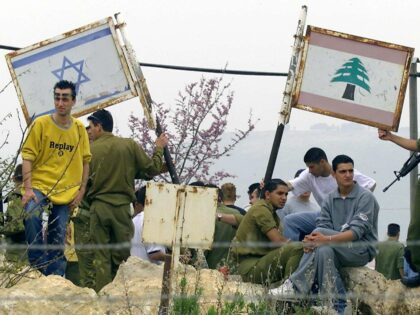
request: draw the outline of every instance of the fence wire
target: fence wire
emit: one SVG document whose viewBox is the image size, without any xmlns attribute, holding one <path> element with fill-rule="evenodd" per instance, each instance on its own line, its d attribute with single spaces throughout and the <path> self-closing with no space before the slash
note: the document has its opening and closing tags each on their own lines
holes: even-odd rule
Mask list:
<svg viewBox="0 0 420 315">
<path fill-rule="evenodd" d="M 167 247 L 180 248 L 186 248 L 184 247 L 199 249 L 206 249 L 210 250 L 220 248 L 236 248 L 240 247 L 255 248 L 279 248 L 282 244 L 303 243 L 301 242 L 281 242 L 277 243 L 271 242 L 259 242 L 248 241 L 244 242 L 213 242 L 211 248 L 207 248 L 208 242 L 199 242 L 173 243 Z M 143 245 L 127 242 L 122 243 L 104 244 L 96 244 L 92 243 L 88 244 L 63 245 L 45 244 L 32 244 L 30 249 L 43 250 L 72 249 L 90 250 L 103 249 L 117 250 L 135 248 L 141 247 Z M 368 244 L 375 247 L 383 241 L 364 241 L 342 242 L 336 242 L 332 241 L 327 244 L 323 244 L 322 246 L 330 246 L 348 248 L 366 247 Z M 8 244 L 4 242 L 0 244 L 0 250 L 15 249 L 23 250 L 28 248 L 28 245 L 24 244 Z M 402 242 L 408 246 L 420 246 L 420 240 Z M 308 242 L 307 245 L 313 245 L 313 243 Z"/>
</svg>

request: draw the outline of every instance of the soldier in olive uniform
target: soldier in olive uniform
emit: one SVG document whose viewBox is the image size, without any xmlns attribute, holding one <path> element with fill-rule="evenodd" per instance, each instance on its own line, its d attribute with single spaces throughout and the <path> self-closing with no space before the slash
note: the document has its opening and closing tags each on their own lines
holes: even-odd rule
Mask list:
<svg viewBox="0 0 420 315">
<path fill-rule="evenodd" d="M 25 212 L 23 208 L 21 190 L 23 177 L 22 174 L 22 164 L 18 164 L 16 167 L 12 178 L 15 185 L 14 190 L 9 193 L 4 202 L 8 204 L 5 217 L 1 216 L 0 220 L 2 224 L 0 224 L 1 227 L 0 232 L 5 235 L 5 239 L 8 245 L 5 255 L 6 260 L 13 263 L 22 264 L 28 264 L 26 248 L 12 247 L 16 245 L 18 246 L 27 245 L 25 235 L 25 229 L 24 224 Z"/>
<path fill-rule="evenodd" d="M 90 128 L 89 133 L 93 140 L 91 147 L 92 157 L 90 172 L 90 185 L 87 197 L 90 202 L 90 228 L 93 244 L 121 244 L 121 248 L 115 249 L 100 248 L 95 250 L 95 290 L 98 291 L 104 286 L 112 281 L 120 264 L 130 256 L 130 244 L 134 231 L 130 211 L 130 205 L 135 199 L 134 179 L 139 178 L 148 179 L 162 172 L 162 163 L 163 149 L 168 143 L 168 137 L 163 133 L 156 141 L 156 149 L 151 159 L 134 140 L 117 137 L 112 134 L 113 124 L 112 115 L 106 110 L 102 109 L 93 113 L 88 119 Z M 126 247 L 122 243 L 128 244 Z"/>
<path fill-rule="evenodd" d="M 75 215 L 71 219 L 74 225 L 74 240 L 76 247 L 76 254 L 78 259 L 80 286 L 95 289 L 95 270 L 93 262 L 95 255 L 95 251 L 91 248 L 87 247 L 93 243 L 90 231 L 90 212 L 89 210 L 90 206 L 86 197 L 82 199 L 80 206 L 75 211 Z M 89 185 L 88 183 L 87 189 L 89 189 Z"/>
<path fill-rule="evenodd" d="M 286 202 L 289 189 L 286 183 L 281 180 L 273 180 L 265 183 L 262 193 L 265 198 L 255 202 L 241 221 L 234 240 L 234 245 L 232 249 L 235 254 L 239 264 L 238 271 L 244 281 L 262 284 L 268 284 L 279 281 L 287 277 L 296 269 L 303 254 L 303 248 L 301 243 L 292 243 L 281 234 L 279 218 L 276 214 L 276 210 L 283 207 Z"/>
<path fill-rule="evenodd" d="M 412 262 L 415 267 L 420 271 L 420 244 L 419 246 L 420 238 L 420 180 L 417 180 L 414 209 L 410 216 L 410 220 L 408 229 L 407 234 L 407 246 L 411 253 Z M 407 150 L 414 152 L 420 152 L 420 139 L 411 139 L 403 137 L 386 130 L 378 129 L 378 136 L 381 140 L 390 141 Z M 420 281 L 415 285 L 420 287 Z"/>
<path fill-rule="evenodd" d="M 237 231 L 237 227 L 244 216 L 237 210 L 224 205 L 222 201 L 224 196 L 222 190 L 214 185 L 210 184 L 205 186 L 209 187 L 218 188 L 218 203 L 216 217 L 214 237 L 214 243 L 220 243 L 211 250 L 205 252 L 205 256 L 209 269 L 217 269 L 228 264 L 227 260 L 229 255 L 229 251 L 230 243 L 234 237 Z M 223 215 L 232 216 L 235 222 L 232 224 L 222 221 Z"/>
</svg>

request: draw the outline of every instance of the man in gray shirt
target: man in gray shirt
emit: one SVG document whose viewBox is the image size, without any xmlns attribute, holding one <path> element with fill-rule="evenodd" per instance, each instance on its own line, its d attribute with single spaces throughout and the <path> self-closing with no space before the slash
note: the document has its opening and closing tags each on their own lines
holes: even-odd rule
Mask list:
<svg viewBox="0 0 420 315">
<path fill-rule="evenodd" d="M 335 179 L 332 166 L 328 161 L 326 154 L 322 149 L 314 147 L 307 151 L 304 157 L 304 161 L 308 168 L 304 171 L 296 178 L 288 182 L 289 187 L 296 196 L 308 191 L 312 193 L 319 206 L 321 206 L 329 193 L 337 189 L 337 183 Z M 302 212 L 291 214 L 284 218 L 283 223 L 284 229 L 283 233 L 285 237 L 294 241 L 302 240 L 303 236 L 311 233 L 316 227 L 316 221 L 320 214 L 320 211 L 311 211 L 307 212 Z M 377 183 L 371 178 L 354 169 L 353 172 L 353 179 L 362 187 L 373 191 Z"/>
<path fill-rule="evenodd" d="M 379 205 L 371 192 L 363 188 L 353 181 L 354 165 L 353 160 L 345 155 L 339 155 L 332 161 L 333 175 L 337 182 L 338 188 L 331 192 L 325 200 L 321 209 L 321 214 L 317 221 L 317 227 L 311 234 L 304 236 L 304 255 L 301 260 L 298 268 L 283 285 L 278 288 L 270 290 L 270 294 L 274 296 L 292 297 L 297 293 L 306 295 L 312 293 L 318 293 L 329 301 L 333 301 L 335 310 L 341 315 L 346 305 L 345 288 L 339 270 L 344 267 L 357 267 L 366 265 L 376 254 L 374 244 L 377 240 L 377 224 Z"/>
</svg>

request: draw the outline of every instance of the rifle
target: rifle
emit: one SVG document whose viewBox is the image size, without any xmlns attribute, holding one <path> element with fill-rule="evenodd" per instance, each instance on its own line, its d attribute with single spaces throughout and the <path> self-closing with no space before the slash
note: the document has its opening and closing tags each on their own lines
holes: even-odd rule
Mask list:
<svg viewBox="0 0 420 315">
<path fill-rule="evenodd" d="M 403 165 L 399 172 L 395 171 L 394 172 L 396 178 L 388 186 L 383 189 L 383 192 L 386 192 L 390 186 L 392 186 L 395 182 L 401 180 L 399 179 L 403 177 L 406 175 L 417 166 L 420 162 L 420 153 L 416 152 L 415 151 Z"/>
</svg>

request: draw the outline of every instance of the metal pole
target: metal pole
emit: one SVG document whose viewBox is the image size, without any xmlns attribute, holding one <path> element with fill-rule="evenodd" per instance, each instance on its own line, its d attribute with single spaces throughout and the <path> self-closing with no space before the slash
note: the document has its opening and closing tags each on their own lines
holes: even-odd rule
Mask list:
<svg viewBox="0 0 420 315">
<path fill-rule="evenodd" d="M 172 259 L 172 255 L 165 254 L 164 268 L 162 280 L 161 298 L 161 302 L 159 306 L 159 315 L 167 315 L 169 312 L 170 297 L 171 285 L 171 281 Z"/>
<path fill-rule="evenodd" d="M 135 84 L 135 88 L 138 95 L 141 103 L 143 107 L 144 113 L 148 123 L 150 129 L 155 129 L 156 127 L 155 122 L 153 118 L 152 111 L 152 100 L 146 84 L 145 79 L 140 66 L 137 60 L 134 49 L 132 48 L 131 44 L 126 37 L 125 32 L 125 28 L 126 24 L 120 19 L 120 13 L 116 13 L 114 16 L 117 23 L 114 27 L 119 30 L 120 37 L 123 43 L 123 52 L 128 62 L 127 63 Z"/>
<path fill-rule="evenodd" d="M 144 76 L 141 70 L 140 64 L 138 63 L 133 49 L 130 43 L 127 39 L 125 35 L 124 24 L 119 17 L 119 13 L 114 15 L 117 22 L 124 45 L 125 51 L 132 68 L 136 85 L 136 90 L 139 95 L 140 101 L 143 106 L 144 112 L 150 128 L 155 129 L 157 136 L 160 136 L 162 132 L 161 124 L 158 118 L 154 121 L 152 113 L 152 104 L 153 102 L 147 87 Z M 176 169 L 169 152 L 168 145 L 164 149 L 164 158 L 173 184 L 180 184 L 180 181 L 176 171 Z"/>
<path fill-rule="evenodd" d="M 417 64 L 420 60 L 414 56 L 410 67 L 409 90 L 409 96 L 410 118 L 410 139 L 418 139 L 418 125 L 417 118 L 418 120 L 417 107 Z M 411 217 L 413 217 L 415 204 L 415 199 L 416 189 L 418 177 L 418 169 L 417 165 L 410 174 L 410 211 Z"/>
<path fill-rule="evenodd" d="M 292 54 L 289 66 L 288 76 L 286 82 L 280 114 L 279 122 L 276 131 L 266 171 L 264 178 L 264 182 L 270 180 L 274 171 L 276 161 L 285 125 L 288 123 L 290 115 L 293 89 L 295 85 L 295 81 L 299 58 L 303 41 L 303 33 L 305 25 L 307 10 L 307 6 L 302 6 L 297 28 Z"/>
<path fill-rule="evenodd" d="M 180 184 L 180 180 L 177 174 L 177 172 L 174 164 L 171 157 L 168 147 L 166 146 L 164 149 L 164 159 L 166 163 L 166 166 L 170 175 L 173 184 Z M 161 135 L 163 131 L 160 123 L 160 119 L 156 116 L 156 132 L 157 136 Z"/>
</svg>

